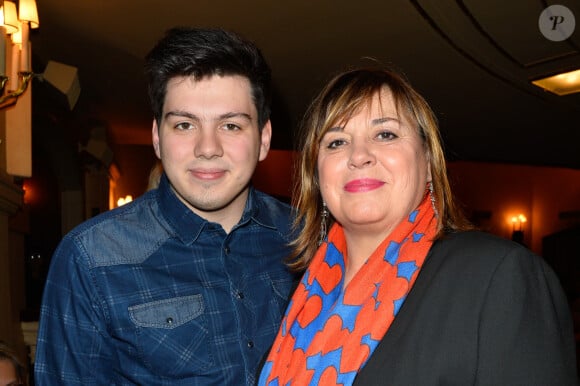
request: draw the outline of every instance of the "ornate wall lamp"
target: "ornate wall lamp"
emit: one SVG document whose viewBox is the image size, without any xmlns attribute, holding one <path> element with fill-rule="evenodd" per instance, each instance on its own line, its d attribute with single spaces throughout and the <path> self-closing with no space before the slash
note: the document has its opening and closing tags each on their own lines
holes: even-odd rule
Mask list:
<svg viewBox="0 0 580 386">
<path fill-rule="evenodd" d="M 31 70 L 29 35 L 30 29 L 39 28 L 39 19 L 35 0 L 19 0 L 18 8 L 14 1 L 5 0 L 1 2 L 0 15 L 0 110 L 16 103 L 18 98 L 26 91 L 34 75 Z M 11 74 L 6 74 L 8 69 Z"/>
<path fill-rule="evenodd" d="M 527 221 L 526 215 L 520 214 L 511 218 L 512 228 L 512 240 L 517 242 L 521 244 L 523 244 L 524 234 L 524 225 Z"/>
<path fill-rule="evenodd" d="M 77 101 L 80 91 L 76 68 L 54 61 L 49 61 L 43 73 L 39 74 L 34 74 L 31 69 L 31 46 L 29 40 L 30 29 L 38 28 L 39 24 L 38 13 L 35 0 L 21 0 L 17 2 L 10 0 L 0 0 L 0 171 L 12 176 L 25 177 L 31 177 L 32 171 L 32 80 L 37 79 L 48 83 L 66 96 L 69 107 L 72 110 Z"/>
</svg>

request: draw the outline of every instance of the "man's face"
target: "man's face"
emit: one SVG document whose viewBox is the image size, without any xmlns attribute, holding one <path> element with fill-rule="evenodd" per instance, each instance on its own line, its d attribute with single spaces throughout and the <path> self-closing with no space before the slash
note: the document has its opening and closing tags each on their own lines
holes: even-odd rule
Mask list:
<svg viewBox="0 0 580 386">
<path fill-rule="evenodd" d="M 251 95 L 251 86 L 247 78 L 240 76 L 215 76 L 196 80 L 192 77 L 175 77 L 168 82 L 165 100 L 160 124 L 153 123 L 153 142 L 156 154 L 162 161 L 164 169 L 174 190 L 178 196 L 192 211 L 208 220 L 222 224 L 226 231 L 236 224 L 241 216 L 247 199 L 249 182 L 258 161 L 265 159 L 269 149 L 271 134 L 271 128 L 269 120 L 260 133 L 256 108 Z"/>
</svg>

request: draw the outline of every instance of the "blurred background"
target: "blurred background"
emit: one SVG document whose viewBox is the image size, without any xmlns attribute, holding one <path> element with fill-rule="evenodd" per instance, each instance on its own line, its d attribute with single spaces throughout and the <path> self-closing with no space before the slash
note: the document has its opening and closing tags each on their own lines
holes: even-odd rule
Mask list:
<svg viewBox="0 0 580 386">
<path fill-rule="evenodd" d="M 296 148 L 296 129 L 312 97 L 335 72 L 377 61 L 400 70 L 431 105 L 439 119 L 453 188 L 470 219 L 486 231 L 520 242 L 542 256 L 555 268 L 567 293 L 572 311 L 579 309 L 580 279 L 580 84 L 580 35 L 580 2 L 527 0 L 397 0 L 339 1 L 199 0 L 110 0 L 4 0 L 0 46 L 0 73 L 4 75 L 0 109 L 0 339 L 14 345 L 33 362 L 35 333 L 42 290 L 50 258 L 62 236 L 80 222 L 138 196 L 147 189 L 149 173 L 156 163 L 151 144 L 151 115 L 143 74 L 144 56 L 167 29 L 176 26 L 224 27 L 235 31 L 257 43 L 272 67 L 275 91 L 272 121 L 274 131 L 270 156 L 259 165 L 253 182 L 258 188 L 291 202 L 293 160 L 300 149 Z M 557 79 L 538 83 L 547 76 Z"/>
</svg>

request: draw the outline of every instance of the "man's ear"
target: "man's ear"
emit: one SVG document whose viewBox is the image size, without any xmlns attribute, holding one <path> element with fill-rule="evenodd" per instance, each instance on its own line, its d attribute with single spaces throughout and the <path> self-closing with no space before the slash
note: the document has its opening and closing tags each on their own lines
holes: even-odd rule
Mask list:
<svg viewBox="0 0 580 386">
<path fill-rule="evenodd" d="M 157 158 L 161 159 L 161 156 L 159 146 L 159 129 L 157 123 L 155 119 L 153 119 L 152 128 L 152 141 L 155 153 L 157 157 Z"/>
<path fill-rule="evenodd" d="M 262 129 L 261 134 L 261 141 L 260 146 L 259 161 L 261 161 L 265 159 L 269 151 L 272 134 L 271 122 L 272 121 L 268 120 Z"/>
</svg>

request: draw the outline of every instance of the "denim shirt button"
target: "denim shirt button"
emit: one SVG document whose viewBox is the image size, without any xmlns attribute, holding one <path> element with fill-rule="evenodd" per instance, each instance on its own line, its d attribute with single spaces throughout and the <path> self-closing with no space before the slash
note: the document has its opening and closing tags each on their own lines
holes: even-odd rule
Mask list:
<svg viewBox="0 0 580 386">
<path fill-rule="evenodd" d="M 166 319 L 166 323 L 169 325 L 171 325 L 173 322 L 173 318 L 169 317 Z"/>
<path fill-rule="evenodd" d="M 240 299 L 244 299 L 244 293 L 240 291 L 238 292 L 237 293 L 237 298 Z"/>
<path fill-rule="evenodd" d="M 253 348 L 254 346 L 254 342 L 250 340 L 250 341 L 247 342 L 248 349 L 249 348 Z"/>
<path fill-rule="evenodd" d="M 225 248 L 224 246 L 224 251 L 227 256 L 230 252 L 230 249 L 227 245 Z"/>
</svg>

